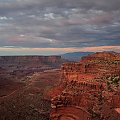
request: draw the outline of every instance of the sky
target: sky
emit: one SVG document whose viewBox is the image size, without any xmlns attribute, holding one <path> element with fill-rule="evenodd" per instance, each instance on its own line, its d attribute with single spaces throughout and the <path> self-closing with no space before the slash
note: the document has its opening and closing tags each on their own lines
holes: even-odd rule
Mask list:
<svg viewBox="0 0 120 120">
<path fill-rule="evenodd" d="M 60 54 L 68 52 L 81 51 L 113 51 L 120 52 L 120 0 L 0 0 L 0 55 L 53 55 Z"/>
</svg>

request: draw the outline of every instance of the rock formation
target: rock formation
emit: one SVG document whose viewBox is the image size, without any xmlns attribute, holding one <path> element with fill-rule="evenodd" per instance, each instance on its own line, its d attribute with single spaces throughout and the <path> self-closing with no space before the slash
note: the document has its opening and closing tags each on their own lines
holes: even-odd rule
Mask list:
<svg viewBox="0 0 120 120">
<path fill-rule="evenodd" d="M 58 93 L 60 94 L 52 98 L 52 103 L 51 107 L 53 108 L 51 111 L 51 119 L 54 120 L 84 120 L 88 119 L 88 118 L 93 120 L 120 120 L 120 114 L 116 113 L 115 108 L 119 108 L 120 106 L 120 58 L 120 54 L 115 53 L 104 52 L 100 52 L 93 54 L 83 57 L 82 57 L 80 62 L 72 62 L 64 63 L 61 68 L 61 79 L 62 83 L 60 84 L 64 84 L 64 90 Z M 83 115 L 82 119 L 78 114 L 78 110 Z M 64 113 L 66 113 L 67 112 L 66 116 Z M 87 116 L 87 118 L 84 117 L 85 116 Z M 112 116 L 110 114 L 111 112 Z M 106 107 L 107 109 L 104 108 Z"/>
<path fill-rule="evenodd" d="M 0 59 L 0 65 L 30 65 L 28 66 L 36 65 L 36 66 L 40 65 L 38 66 L 42 65 L 55 66 L 55 67 L 61 65 L 59 64 L 63 63 L 64 59 L 63 61 L 62 58 L 59 56 L 1 56 Z"/>
</svg>

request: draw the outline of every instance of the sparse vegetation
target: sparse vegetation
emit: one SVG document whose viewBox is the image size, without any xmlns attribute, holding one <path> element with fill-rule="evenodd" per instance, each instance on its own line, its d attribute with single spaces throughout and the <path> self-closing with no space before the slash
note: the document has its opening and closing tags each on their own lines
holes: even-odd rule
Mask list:
<svg viewBox="0 0 120 120">
<path fill-rule="evenodd" d="M 120 76 L 112 76 L 114 77 L 109 77 L 107 80 L 107 87 L 109 91 L 110 89 L 110 91 L 114 89 L 114 91 L 116 87 L 117 89 L 120 85 Z"/>
</svg>

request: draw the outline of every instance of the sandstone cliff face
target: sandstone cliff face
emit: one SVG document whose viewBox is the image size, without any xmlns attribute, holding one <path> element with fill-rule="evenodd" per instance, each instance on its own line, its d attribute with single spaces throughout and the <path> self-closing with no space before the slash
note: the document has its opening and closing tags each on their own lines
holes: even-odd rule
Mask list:
<svg viewBox="0 0 120 120">
<path fill-rule="evenodd" d="M 60 63 L 61 61 L 61 57 L 59 56 L 1 56 L 0 58 L 0 62 L 1 64 L 4 63 L 2 64 L 7 63 L 27 63 L 27 64 L 36 62 L 41 63 L 48 63 L 46 62 L 50 63 L 48 62 L 54 63 L 58 63 L 56 62 Z"/>
<path fill-rule="evenodd" d="M 89 56 L 82 57 L 82 59 L 80 60 L 84 61 L 88 61 L 93 60 L 91 61 L 96 60 L 107 60 L 114 61 L 112 60 L 117 61 L 118 60 L 119 62 L 120 58 L 120 54 L 118 53 L 104 52 L 97 52 L 97 53 L 89 55 Z"/>
<path fill-rule="evenodd" d="M 52 120 L 56 120 L 60 119 L 56 116 L 61 116 L 60 120 L 64 119 L 64 118 L 61 113 L 61 106 L 63 110 L 64 109 L 69 109 L 70 114 L 72 117 L 70 117 L 75 119 L 73 120 L 80 120 L 80 117 L 75 113 L 71 115 L 71 106 L 77 107 L 84 108 L 86 112 L 83 112 L 85 116 L 91 117 L 87 113 L 88 110 L 91 115 L 96 114 L 94 119 L 92 117 L 92 120 L 97 120 L 102 119 L 106 117 L 107 118 L 103 120 L 116 120 L 116 118 L 115 117 L 111 117 L 108 113 L 112 112 L 113 116 L 116 116 L 114 109 L 111 111 L 110 107 L 120 107 L 120 90 L 118 87 L 120 83 L 118 82 L 117 84 L 115 83 L 117 86 L 117 90 L 115 90 L 113 80 L 112 82 L 108 81 L 108 77 L 113 77 L 115 80 L 114 76 L 120 76 L 120 54 L 115 53 L 103 52 L 98 52 L 100 53 L 93 54 L 83 57 L 82 57 L 80 62 L 72 62 L 64 63 L 61 68 L 61 78 L 63 82 L 62 84 L 65 84 L 64 90 L 57 96 L 52 99 L 52 105 L 53 111 L 51 111 L 51 116 Z M 108 90 L 107 82 L 111 82 L 109 83 L 111 86 L 111 90 Z M 105 111 L 105 110 L 106 105 L 107 106 L 106 115 L 103 115 Z M 56 109 L 56 114 L 54 117 L 55 112 L 54 109 Z M 75 118 L 72 116 L 76 116 L 78 118 Z M 81 119 L 86 120 L 86 118 Z M 115 97 L 114 93 L 115 94 L 117 95 Z"/>
<path fill-rule="evenodd" d="M 115 54 L 104 52 L 102 53 L 98 53 L 94 54 L 84 57 L 82 57 L 80 62 L 65 63 L 63 64 L 61 70 L 62 68 L 62 75 L 64 79 L 68 80 L 72 81 L 70 80 L 75 80 L 79 81 L 83 80 L 87 81 L 87 80 L 91 81 L 97 78 L 104 77 L 102 76 L 118 75 L 120 74 L 120 54 Z"/>
<path fill-rule="evenodd" d="M 1 56 L 0 59 L 0 66 L 10 66 L 8 67 L 12 66 L 10 67 L 18 66 L 18 67 L 20 66 L 25 67 L 23 66 L 27 67 L 28 65 L 28 68 L 31 67 L 33 68 L 34 66 L 37 67 L 42 67 L 40 66 L 45 67 L 43 66 L 48 67 L 46 66 L 51 67 L 57 67 L 61 65 L 64 61 L 60 56 Z"/>
</svg>

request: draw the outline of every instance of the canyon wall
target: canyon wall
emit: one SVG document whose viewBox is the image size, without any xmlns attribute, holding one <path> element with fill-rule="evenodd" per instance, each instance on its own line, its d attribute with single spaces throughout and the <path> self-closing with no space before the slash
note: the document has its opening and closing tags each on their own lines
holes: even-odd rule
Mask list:
<svg viewBox="0 0 120 120">
<path fill-rule="evenodd" d="M 72 81 L 70 80 L 85 81 L 93 81 L 95 79 L 99 79 L 99 78 L 108 76 L 113 75 L 119 75 L 120 73 L 120 54 L 111 53 L 105 52 L 101 52 L 103 53 L 99 53 L 88 55 L 89 56 L 82 57 L 80 62 L 72 62 L 64 63 L 61 68 L 62 73 L 62 77 L 67 80 Z"/>
<path fill-rule="evenodd" d="M 79 120 L 82 118 L 76 113 L 84 113 L 83 116 L 88 116 L 87 117 L 87 119 L 89 119 L 91 113 L 91 117 L 94 113 L 96 118 L 92 119 L 93 120 L 100 120 L 104 118 L 102 117 L 106 117 L 109 120 L 116 120 L 120 115 L 116 114 L 114 108 L 119 107 L 120 107 L 120 90 L 119 86 L 120 68 L 120 54 L 115 53 L 103 52 L 100 52 L 93 54 L 83 57 L 82 57 L 80 62 L 70 62 L 64 63 L 61 67 L 61 84 L 64 84 L 64 89 L 60 92 L 62 93 L 59 92 L 58 96 L 53 97 L 51 101 L 52 101 L 52 106 L 51 104 L 52 109 L 51 114 L 51 119 L 54 120 L 63 120 L 68 117 L 66 117 L 63 113 L 63 112 L 69 112 L 71 117 L 67 119 L 75 120 Z M 72 109 L 76 110 L 76 107 L 81 109 L 74 113 L 73 114 Z M 107 113 L 111 113 L 114 117 L 111 116 Z M 115 80 L 117 75 L 117 81 L 112 81 Z M 86 120 L 86 118 L 82 117 L 84 118 L 81 120 Z M 112 80 L 108 80 L 109 77 Z M 110 87 L 109 89 L 107 88 Z"/>
<path fill-rule="evenodd" d="M 8 67 L 6 66 L 10 67 L 14 66 L 15 68 L 15 66 L 19 67 L 20 66 L 24 67 L 24 66 L 29 68 L 30 67 L 48 67 L 46 66 L 51 67 L 60 67 L 60 65 L 65 61 L 60 57 L 62 56 L 1 56 L 0 59 L 0 66 L 4 66 Z"/>
</svg>

